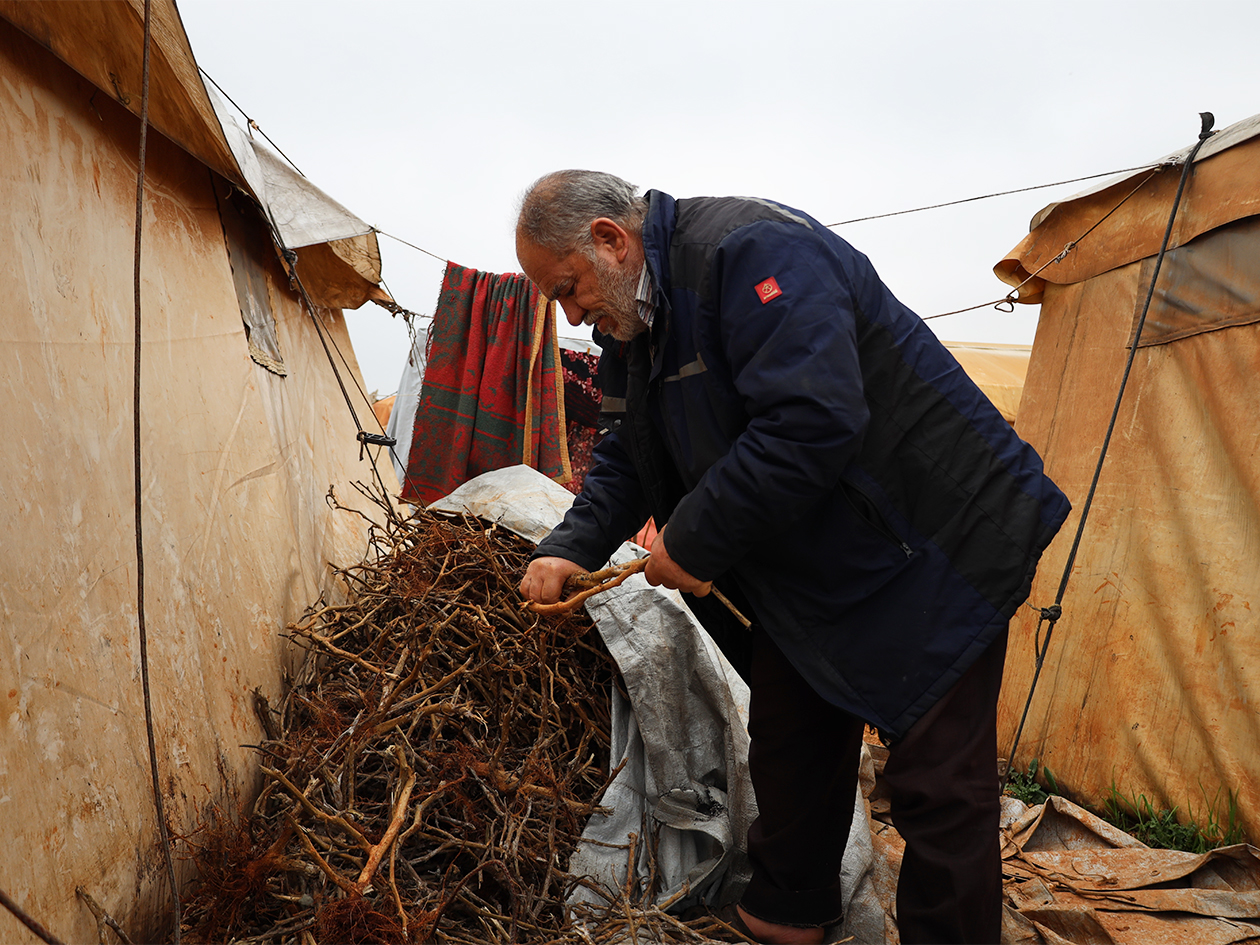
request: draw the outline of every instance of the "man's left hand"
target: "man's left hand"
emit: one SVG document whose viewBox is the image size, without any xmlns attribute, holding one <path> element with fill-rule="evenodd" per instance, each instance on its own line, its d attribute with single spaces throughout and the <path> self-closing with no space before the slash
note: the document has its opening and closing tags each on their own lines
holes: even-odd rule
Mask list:
<svg viewBox="0 0 1260 945">
<path fill-rule="evenodd" d="M 693 594 L 698 597 L 709 595 L 713 582 L 699 580 L 684 569 L 671 558 L 665 544 L 665 538 L 668 526 L 659 530 L 650 550 L 650 557 L 644 573 L 648 583 L 654 586 L 663 586 Z"/>
</svg>

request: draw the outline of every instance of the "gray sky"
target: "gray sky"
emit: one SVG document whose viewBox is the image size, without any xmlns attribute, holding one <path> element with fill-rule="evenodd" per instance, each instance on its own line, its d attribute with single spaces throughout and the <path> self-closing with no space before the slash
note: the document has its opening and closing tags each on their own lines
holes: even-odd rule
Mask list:
<svg viewBox="0 0 1260 945">
<path fill-rule="evenodd" d="M 689 0 L 595 3 L 590 0 L 444 0 L 176 0 L 198 63 L 313 182 L 375 227 L 464 266 L 516 272 L 512 232 L 518 195 L 539 175 L 563 167 L 594 167 L 679 196 L 739 194 L 781 199 L 828 223 L 1137 166 L 1194 143 L 1202 110 L 1215 112 L 1218 129 L 1260 111 L 1260 2 L 901 2 Z M 1086 182 L 840 227 L 836 231 L 868 255 L 895 293 L 924 317 L 1000 298 L 1007 291 L 991 271 L 1041 207 L 1090 185 Z M 371 303 L 346 315 L 367 386 L 383 395 L 394 392 L 406 358 L 407 336 L 400 323 Z M 444 264 L 382 236 L 384 279 L 401 305 L 431 313 Z M 984 310 L 929 322 L 945 339 L 1032 343 L 1037 308 L 1021 305 L 1013 315 Z"/>
</svg>

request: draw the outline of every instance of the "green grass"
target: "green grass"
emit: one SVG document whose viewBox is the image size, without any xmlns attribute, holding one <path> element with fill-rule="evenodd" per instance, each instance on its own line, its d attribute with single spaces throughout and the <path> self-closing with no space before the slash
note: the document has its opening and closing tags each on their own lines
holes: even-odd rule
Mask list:
<svg viewBox="0 0 1260 945">
<path fill-rule="evenodd" d="M 1051 794 L 1062 794 L 1049 768 L 1041 769 L 1039 759 L 1032 759 L 1026 772 L 1012 771 L 1009 775 L 1004 793 L 1021 801 L 1030 806 L 1034 806 L 1045 802 Z M 1046 783 L 1044 787 L 1038 780 L 1039 769 Z"/>
<path fill-rule="evenodd" d="M 1248 841 L 1239 819 L 1236 794 L 1231 789 L 1222 810 L 1220 789 L 1210 801 L 1204 791 L 1204 812 L 1198 817 L 1188 805 L 1185 818 L 1179 817 L 1180 806 L 1162 810 L 1143 794 L 1124 794 L 1114 782 L 1101 810 L 1092 810 L 1101 818 L 1152 847 L 1202 853 L 1215 848 Z M 1043 803 L 1052 795 L 1065 796 L 1049 768 L 1041 765 L 1038 759 L 1032 759 L 1026 772 L 1012 771 L 1008 779 L 1005 793 L 1031 806 Z"/>
<path fill-rule="evenodd" d="M 1195 817 L 1193 810 L 1188 807 L 1184 821 L 1178 817 L 1179 806 L 1159 810 L 1143 793 L 1123 795 L 1113 781 L 1109 798 L 1105 801 L 1101 817 L 1152 847 L 1179 850 L 1200 854 L 1221 846 L 1226 846 L 1246 841 L 1246 837 L 1238 818 L 1236 795 L 1230 790 L 1223 815 L 1220 809 L 1220 790 L 1210 802 L 1204 790 L 1206 813 L 1201 817 Z"/>
</svg>

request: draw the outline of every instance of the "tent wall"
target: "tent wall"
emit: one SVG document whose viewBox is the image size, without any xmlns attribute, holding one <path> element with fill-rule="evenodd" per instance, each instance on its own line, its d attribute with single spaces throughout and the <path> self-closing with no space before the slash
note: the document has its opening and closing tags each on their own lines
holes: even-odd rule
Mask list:
<svg viewBox="0 0 1260 945">
<path fill-rule="evenodd" d="M 1250 324 L 1205 332 L 1138 351 L 1054 637 L 1013 766 L 1022 771 L 1035 758 L 1069 791 L 1097 804 L 1116 789 L 1205 820 L 1211 804 L 1223 819 L 1231 789 L 1250 836 L 1260 836 L 1260 716 L 1256 712 L 1260 691 L 1260 456 L 1260 325 Z M 1029 603 L 1038 607 L 1053 603 L 1119 387 L 1135 317 L 1146 292 L 1150 263 L 1139 260 L 1075 284 L 1047 286 L 1019 415 L 1019 432 L 1040 450 L 1050 475 L 1073 499 L 1074 513 L 1042 561 Z M 1024 607 L 1013 622 L 1001 708 L 1001 752 L 1010 745 L 1031 684 L 1036 613 Z"/>
<path fill-rule="evenodd" d="M 1009 423 L 1015 424 L 1031 351 L 1031 346 L 1023 345 L 945 341 L 944 345 L 958 361 L 972 381 L 976 383 Z"/>
<path fill-rule="evenodd" d="M 143 81 L 144 0 L 0 0 L 0 17 L 7 19 L 93 84 L 104 96 L 118 100 L 136 116 L 140 115 Z M 182 146 L 208 166 L 232 180 L 244 182 L 203 85 L 173 0 L 156 0 L 152 4 L 151 40 L 152 46 L 149 119 L 152 126 Z"/>
<path fill-rule="evenodd" d="M 7 209 L 0 233 L 0 380 L 6 400 L 0 466 L 0 819 L 0 843 L 6 852 L 0 887 L 67 942 L 96 940 L 95 922 L 73 891 L 81 884 L 140 940 L 156 940 L 152 917 L 167 912 L 168 897 L 151 792 L 138 654 L 132 419 L 134 213 L 139 124 L 135 117 L 12 26 L 0 20 L 0 204 Z M 252 361 L 218 208 L 227 186 L 199 161 L 151 130 L 147 163 L 142 284 L 144 323 L 141 436 L 146 611 L 156 740 L 169 822 L 177 833 L 188 834 L 212 803 L 230 807 L 232 790 L 248 793 L 261 734 L 253 706 L 254 689 L 275 699 L 295 652 L 279 634 L 330 582 L 329 563 L 357 560 L 365 546 L 361 520 L 326 505 L 330 484 L 349 505 L 359 498 L 349 483 L 370 480 L 371 468 L 359 459 L 354 427 L 309 316 L 301 311 L 272 251 L 250 261 L 263 278 L 287 377 Z M 339 366 L 348 380 L 359 373 L 340 312 L 322 311 L 319 318 L 349 364 Z M 0 911 L 0 936 L 6 941 L 35 940 L 10 915 Z"/>
</svg>

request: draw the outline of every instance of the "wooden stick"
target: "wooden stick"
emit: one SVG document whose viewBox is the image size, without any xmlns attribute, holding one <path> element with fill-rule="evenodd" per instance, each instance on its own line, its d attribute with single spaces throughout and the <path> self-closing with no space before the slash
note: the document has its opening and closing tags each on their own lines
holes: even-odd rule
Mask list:
<svg viewBox="0 0 1260 945">
<path fill-rule="evenodd" d="M 614 576 L 602 581 L 597 585 L 582 591 L 566 600 L 551 604 L 531 602 L 527 605 L 533 612 L 546 615 L 568 613 L 577 609 L 585 600 L 594 595 L 618 586 L 633 574 L 646 569 L 649 558 L 644 557 L 613 569 L 605 569 L 604 573 L 608 571 L 615 571 Z"/>
<path fill-rule="evenodd" d="M 406 782 L 395 805 L 394 814 L 382 840 L 370 849 L 368 859 L 355 885 L 361 892 L 369 886 L 384 854 L 391 846 L 401 830 L 416 779 L 415 771 L 408 765 L 401 749 L 396 746 L 395 751 L 400 765 L 406 773 Z"/>
<path fill-rule="evenodd" d="M 123 945 L 132 945 L 131 940 L 116 920 L 106 912 L 82 886 L 77 886 L 75 892 L 86 904 L 97 920 L 98 926 L 98 938 L 101 945 L 105 945 L 106 941 L 104 930 L 106 925 L 116 933 Z"/>
</svg>

